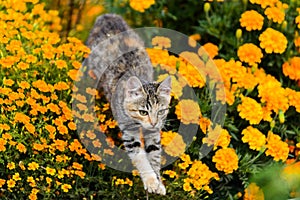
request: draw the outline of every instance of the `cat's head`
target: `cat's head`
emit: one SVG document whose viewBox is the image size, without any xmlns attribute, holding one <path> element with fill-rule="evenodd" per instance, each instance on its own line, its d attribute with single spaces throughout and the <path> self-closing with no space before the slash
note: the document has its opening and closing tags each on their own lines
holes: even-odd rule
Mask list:
<svg viewBox="0 0 300 200">
<path fill-rule="evenodd" d="M 143 84 L 136 76 L 132 76 L 126 81 L 125 91 L 124 108 L 127 114 L 134 120 L 142 125 L 146 129 L 160 129 L 162 126 L 165 118 L 167 117 L 169 105 L 171 98 L 170 94 L 171 90 L 171 77 L 168 77 L 163 81 L 159 83 L 149 83 Z"/>
</svg>

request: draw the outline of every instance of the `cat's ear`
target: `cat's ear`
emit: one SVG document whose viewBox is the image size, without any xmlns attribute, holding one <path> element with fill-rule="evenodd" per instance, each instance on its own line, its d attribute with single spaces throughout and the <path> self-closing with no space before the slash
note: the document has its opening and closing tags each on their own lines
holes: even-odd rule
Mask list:
<svg viewBox="0 0 300 200">
<path fill-rule="evenodd" d="M 142 96 L 144 92 L 143 87 L 141 81 L 135 76 L 133 76 L 129 78 L 126 83 L 125 89 L 126 97 L 129 98 L 136 98 Z"/>
<path fill-rule="evenodd" d="M 164 96 L 168 96 L 169 98 L 171 91 L 171 76 L 169 76 L 163 80 L 160 84 L 157 90 L 158 91 L 160 95 Z"/>
</svg>

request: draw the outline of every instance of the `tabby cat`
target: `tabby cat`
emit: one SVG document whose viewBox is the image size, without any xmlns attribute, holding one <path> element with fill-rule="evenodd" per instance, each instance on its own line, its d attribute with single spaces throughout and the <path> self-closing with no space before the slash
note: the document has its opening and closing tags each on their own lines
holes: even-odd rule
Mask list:
<svg viewBox="0 0 300 200">
<path fill-rule="evenodd" d="M 127 153 L 133 164 L 138 170 L 144 185 L 145 190 L 150 193 L 155 193 L 164 195 L 166 191 L 160 176 L 161 158 L 161 142 L 160 131 L 167 116 L 170 101 L 171 81 L 170 77 L 159 83 L 153 81 L 153 69 L 151 63 L 140 38 L 126 23 L 120 16 L 113 14 L 106 14 L 97 18 L 94 26 L 91 31 L 86 44 L 92 49 L 93 56 L 89 57 L 85 63 L 94 76 L 98 78 L 99 86 L 103 91 L 110 105 L 115 118 L 122 132 L 122 139 Z M 143 141 L 142 143 L 141 134 L 143 135 Z"/>
</svg>

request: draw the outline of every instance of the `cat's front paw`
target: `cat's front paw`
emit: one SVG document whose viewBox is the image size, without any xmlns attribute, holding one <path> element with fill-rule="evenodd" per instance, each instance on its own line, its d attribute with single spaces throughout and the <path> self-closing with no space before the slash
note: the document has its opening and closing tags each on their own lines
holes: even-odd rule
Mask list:
<svg viewBox="0 0 300 200">
<path fill-rule="evenodd" d="M 146 178 L 145 176 L 144 185 L 145 190 L 146 190 L 150 193 L 154 193 L 162 195 L 164 195 L 166 194 L 166 190 L 162 182 L 159 180 L 158 179 L 155 173 L 154 173 L 150 175 L 149 174 Z"/>
</svg>

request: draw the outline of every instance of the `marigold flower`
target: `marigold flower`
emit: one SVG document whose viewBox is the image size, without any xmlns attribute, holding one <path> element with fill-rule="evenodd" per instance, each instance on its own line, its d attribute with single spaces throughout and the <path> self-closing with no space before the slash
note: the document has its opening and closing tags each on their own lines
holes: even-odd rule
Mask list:
<svg viewBox="0 0 300 200">
<path fill-rule="evenodd" d="M 285 13 L 283 9 L 278 7 L 268 7 L 267 9 L 266 7 L 265 14 L 269 20 L 273 20 L 271 21 L 281 24 L 284 20 L 285 17 Z"/>
<path fill-rule="evenodd" d="M 250 124 L 259 124 L 263 117 L 263 111 L 261 105 L 255 100 L 249 97 L 243 97 L 242 95 L 241 101 L 242 99 L 242 103 L 238 105 L 237 109 L 241 118 L 248 120 Z"/>
<path fill-rule="evenodd" d="M 0 188 L 4 187 L 3 186 L 6 182 L 6 180 L 2 179 L 0 179 Z"/>
<path fill-rule="evenodd" d="M 0 152 L 3 151 L 7 150 L 6 149 L 5 145 L 7 144 L 7 141 L 2 138 L 0 138 Z"/>
<path fill-rule="evenodd" d="M 152 5 L 155 4 L 155 0 L 129 0 L 129 3 L 130 7 L 137 11 L 142 12 L 142 13 Z"/>
<path fill-rule="evenodd" d="M 263 57 L 263 54 L 260 48 L 255 45 L 251 43 L 247 43 L 239 47 L 237 52 L 239 59 L 243 62 L 245 62 L 252 66 L 256 64 L 261 62 L 261 58 Z"/>
<path fill-rule="evenodd" d="M 265 153 L 268 157 L 269 155 L 273 157 L 275 161 L 279 161 L 280 160 L 284 161 L 287 159 L 289 152 L 288 144 L 287 143 L 282 141 L 280 136 L 272 133 L 273 132 L 269 132 L 268 134 L 266 147 L 267 149 L 267 151 Z"/>
<path fill-rule="evenodd" d="M 67 192 L 73 187 L 71 185 L 67 184 L 63 184 L 62 183 L 61 188 L 63 191 L 63 192 Z"/>
<path fill-rule="evenodd" d="M 15 163 L 14 162 L 10 162 L 7 164 L 7 168 L 11 170 L 14 169 L 15 169 Z"/>
<path fill-rule="evenodd" d="M 261 33 L 259 37 L 260 45 L 261 48 L 265 49 L 266 53 L 271 54 L 269 53 L 275 52 L 273 53 L 278 53 L 282 54 L 285 50 L 287 47 L 288 42 L 285 36 L 280 32 L 271 28 L 267 28 L 263 33 Z M 274 42 L 275 41 L 277 42 Z"/>
<path fill-rule="evenodd" d="M 195 123 L 193 124 L 198 124 L 199 122 L 199 118 L 201 117 L 201 113 L 200 108 L 197 102 L 194 101 L 189 99 L 186 99 L 179 101 L 175 108 L 175 114 L 176 114 L 178 119 L 180 119 L 182 123 L 186 124 Z"/>
<path fill-rule="evenodd" d="M 218 147 L 226 148 L 230 143 L 230 141 L 231 137 L 226 129 L 221 129 L 223 128 L 219 125 L 216 125 L 213 130 L 212 126 L 209 126 L 207 134 L 209 134 L 204 138 L 203 139 L 203 143 L 205 143 L 210 146 L 210 145 L 214 145 L 214 150 Z"/>
<path fill-rule="evenodd" d="M 26 149 L 25 145 L 21 144 L 23 143 L 18 143 L 18 145 L 16 147 L 18 151 L 22 153 L 26 153 L 27 149 Z"/>
<path fill-rule="evenodd" d="M 205 44 L 201 47 L 199 48 L 198 54 L 201 56 L 203 56 L 202 53 L 203 50 L 201 48 L 203 48 L 207 54 L 208 54 L 211 59 L 212 59 L 216 56 L 218 55 L 218 46 L 214 45 L 216 44 L 211 43 L 207 43 Z"/>
<path fill-rule="evenodd" d="M 30 170 L 34 171 L 38 169 L 39 168 L 39 164 L 35 162 L 30 162 L 32 163 L 28 163 L 28 170 Z"/>
<path fill-rule="evenodd" d="M 186 145 L 182 137 L 182 136 L 175 132 L 169 131 L 167 132 L 162 132 L 161 139 L 161 143 L 165 152 L 171 156 L 175 157 L 179 156 L 184 153 L 186 146 Z"/>
<path fill-rule="evenodd" d="M 259 4 L 262 8 L 266 8 L 268 6 L 272 6 L 270 7 L 274 6 L 278 1 L 279 3 L 279 0 L 250 0 L 250 1 L 253 5 L 254 3 Z"/>
<path fill-rule="evenodd" d="M 215 165 L 218 170 L 221 171 L 225 172 L 227 174 L 232 173 L 233 171 L 238 169 L 238 157 L 234 149 L 232 148 L 224 148 L 216 151 L 215 155 L 213 156 L 212 161 L 215 162 Z"/>
<path fill-rule="evenodd" d="M 251 149 L 259 151 L 263 148 L 266 143 L 266 138 L 264 134 L 262 133 L 257 129 L 251 126 L 248 126 L 247 128 L 243 130 L 241 134 L 243 135 L 242 140 L 244 143 L 248 143 L 250 148 Z"/>
<path fill-rule="evenodd" d="M 290 60 L 285 62 L 282 66 L 282 70 L 285 76 L 288 76 L 290 79 L 298 81 L 299 79 L 300 81 L 300 57 L 292 57 Z"/>
<path fill-rule="evenodd" d="M 261 189 L 254 183 L 250 183 L 246 189 L 245 188 L 244 194 L 245 192 L 243 200 L 264 200 L 264 194 L 262 190 L 263 189 Z"/>
<path fill-rule="evenodd" d="M 171 41 L 168 37 L 160 36 L 154 36 L 156 37 L 152 38 L 152 45 L 154 46 L 162 49 L 163 48 L 170 48 L 171 46 Z"/>
<path fill-rule="evenodd" d="M 166 172 L 165 170 L 163 174 L 165 174 L 169 176 L 170 178 L 174 178 L 178 175 L 177 174 L 175 171 L 171 170 L 166 170 Z"/>
<path fill-rule="evenodd" d="M 15 187 L 16 182 L 12 179 L 8 179 L 10 180 L 7 180 L 7 186 L 8 188 L 12 188 Z"/>
<path fill-rule="evenodd" d="M 46 167 L 46 173 L 53 176 L 56 174 L 56 169 L 48 167 Z"/>
<path fill-rule="evenodd" d="M 264 18 L 263 16 L 256 11 L 254 10 L 248 10 L 250 11 L 245 11 L 241 16 L 240 21 L 239 19 L 240 23 L 241 26 L 246 28 L 247 31 L 257 30 L 261 30 L 263 26 Z"/>
</svg>

